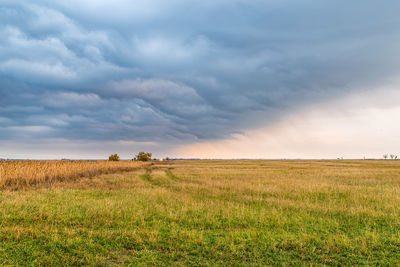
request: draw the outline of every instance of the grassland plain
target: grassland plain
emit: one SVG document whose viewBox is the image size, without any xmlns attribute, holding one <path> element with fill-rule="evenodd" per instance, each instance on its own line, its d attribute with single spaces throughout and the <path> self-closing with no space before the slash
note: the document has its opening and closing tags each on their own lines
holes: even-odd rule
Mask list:
<svg viewBox="0 0 400 267">
<path fill-rule="evenodd" d="M 159 163 L 126 173 L 110 174 L 71 180 L 59 180 L 17 190 L 3 189 L 0 193 L 0 265 L 86 265 L 108 266 L 117 265 L 339 265 L 400 265 L 400 161 L 343 161 L 174 161 Z"/>
</svg>

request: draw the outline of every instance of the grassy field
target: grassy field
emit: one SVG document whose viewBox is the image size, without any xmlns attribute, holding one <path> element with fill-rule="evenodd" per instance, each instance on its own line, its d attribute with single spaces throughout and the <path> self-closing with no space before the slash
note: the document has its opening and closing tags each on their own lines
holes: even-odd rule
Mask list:
<svg viewBox="0 0 400 267">
<path fill-rule="evenodd" d="M 297 265 L 301 264 L 354 265 L 400 265 L 400 161 L 343 161 L 170 161 L 119 174 L 105 174 L 88 178 L 54 180 L 50 183 L 41 183 L 16 190 L 4 189 L 0 192 L 0 265 L 95 265 L 99 266 L 128 265 Z"/>
</svg>

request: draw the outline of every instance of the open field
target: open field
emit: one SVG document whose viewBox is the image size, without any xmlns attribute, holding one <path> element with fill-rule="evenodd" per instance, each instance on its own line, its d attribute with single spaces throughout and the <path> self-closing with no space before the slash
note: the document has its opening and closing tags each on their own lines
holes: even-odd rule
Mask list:
<svg viewBox="0 0 400 267">
<path fill-rule="evenodd" d="M 0 264 L 5 265 L 122 265 L 296 265 L 303 264 L 352 265 L 400 265 L 400 161 L 342 161 L 170 161 L 119 174 L 105 174 L 88 178 L 59 179 L 14 191 L 6 188 L 0 191 Z"/>
</svg>

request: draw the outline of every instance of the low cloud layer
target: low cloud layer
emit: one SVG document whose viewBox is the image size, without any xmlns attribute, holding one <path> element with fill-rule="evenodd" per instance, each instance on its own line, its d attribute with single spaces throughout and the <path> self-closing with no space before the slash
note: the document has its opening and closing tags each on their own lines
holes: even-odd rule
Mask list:
<svg viewBox="0 0 400 267">
<path fill-rule="evenodd" d="M 400 91 L 396 88 L 380 88 L 361 95 L 358 93 L 348 96 L 345 100 L 341 99 L 314 104 L 297 113 L 287 115 L 275 124 L 246 131 L 241 134 L 236 134 L 223 140 L 198 142 L 174 147 L 170 153 L 178 157 L 189 158 L 252 158 L 275 159 L 319 159 L 354 158 L 358 159 L 367 158 L 378 158 L 382 159 L 384 154 L 400 156 L 400 143 L 397 138 L 400 134 L 400 126 L 397 122 L 400 112 Z M 384 97 L 381 92 L 385 92 Z M 377 101 L 381 105 L 376 105 Z"/>
<path fill-rule="evenodd" d="M 388 1 L 384 4 L 372 1 L 252 1 L 201 1 L 197 3 L 176 0 L 170 1 L 67 1 L 5 1 L 0 5 L 0 125 L 0 141 L 36 140 L 39 144 L 58 139 L 74 142 L 89 140 L 95 142 L 115 141 L 156 142 L 181 145 L 199 141 L 216 140 L 262 126 L 267 126 L 314 103 L 338 99 L 395 83 L 395 79 L 400 73 L 400 18 L 397 13 L 400 8 L 400 1 Z"/>
</svg>

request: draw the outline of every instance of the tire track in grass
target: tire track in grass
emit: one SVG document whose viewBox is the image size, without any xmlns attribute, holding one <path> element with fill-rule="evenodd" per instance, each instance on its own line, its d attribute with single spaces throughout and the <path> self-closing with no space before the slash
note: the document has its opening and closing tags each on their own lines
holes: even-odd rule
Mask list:
<svg viewBox="0 0 400 267">
<path fill-rule="evenodd" d="M 165 170 L 165 173 L 167 177 L 173 180 L 180 180 L 180 178 L 173 174 L 171 170 L 173 169 L 171 168 L 167 168 L 169 169 Z"/>
<path fill-rule="evenodd" d="M 140 178 L 141 179 L 152 184 L 153 182 L 151 175 L 148 173 L 144 173 L 146 174 L 142 174 L 139 176 Z"/>
<path fill-rule="evenodd" d="M 171 181 L 170 176 L 166 175 L 165 172 L 163 172 L 157 169 L 156 168 L 154 173 L 153 170 L 153 168 L 149 167 L 151 168 L 146 168 L 146 173 L 140 175 L 139 178 L 149 183 L 154 186 L 164 187 L 166 188 L 170 188 L 170 185 Z"/>
<path fill-rule="evenodd" d="M 163 187 L 169 189 L 173 191 L 176 191 L 174 186 L 177 182 L 181 181 L 181 179 L 172 173 L 171 168 L 162 168 L 161 167 L 162 171 L 157 168 L 155 168 L 149 167 L 145 169 L 146 173 L 140 175 L 139 178 L 148 183 L 154 186 L 158 186 Z"/>
<path fill-rule="evenodd" d="M 150 167 L 148 168 L 146 168 L 146 173 L 144 174 L 142 174 L 138 177 L 141 179 L 151 184 L 152 185 L 157 186 L 161 186 L 161 185 L 160 181 L 156 180 L 154 180 L 154 179 L 151 174 L 152 174 L 152 168 Z"/>
</svg>

